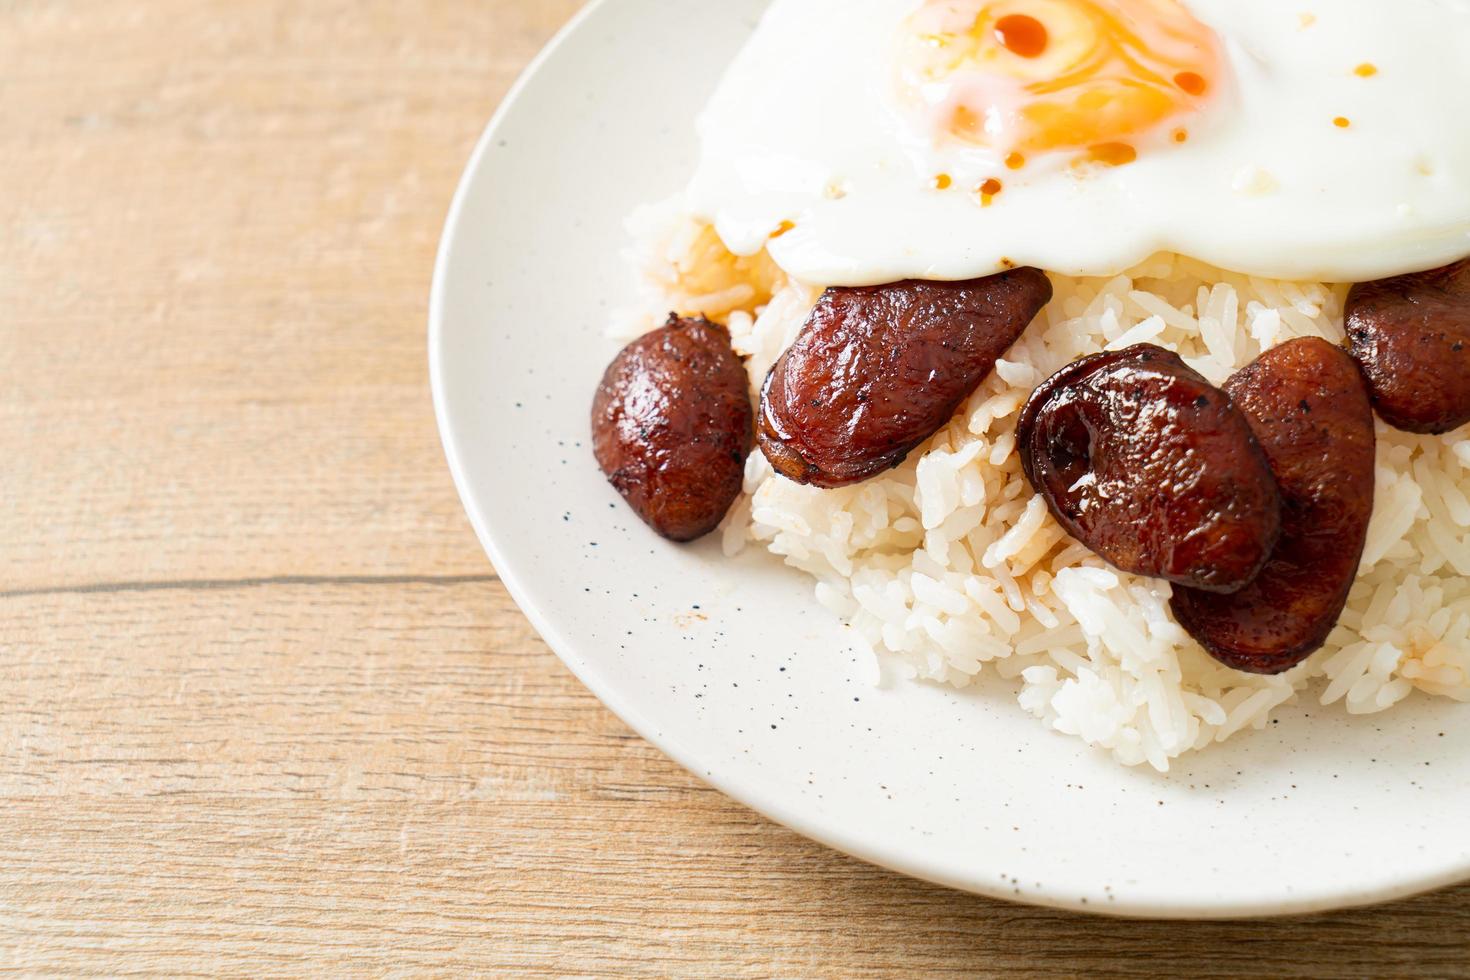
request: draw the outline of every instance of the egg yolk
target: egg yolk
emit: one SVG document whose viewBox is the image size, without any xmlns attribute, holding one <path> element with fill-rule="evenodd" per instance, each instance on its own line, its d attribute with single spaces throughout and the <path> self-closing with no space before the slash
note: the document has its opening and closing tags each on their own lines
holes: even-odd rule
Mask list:
<svg viewBox="0 0 1470 980">
<path fill-rule="evenodd" d="M 917 105 L 937 136 L 994 148 L 1001 153 L 1029 155 L 1131 145 L 1158 128 L 1202 110 L 1222 85 L 1226 64 L 1220 38 L 1175 0 L 926 0 L 906 22 L 899 54 L 900 84 L 909 103 Z M 1113 150 L 1092 157 L 1118 161 L 1129 155 Z"/>
</svg>

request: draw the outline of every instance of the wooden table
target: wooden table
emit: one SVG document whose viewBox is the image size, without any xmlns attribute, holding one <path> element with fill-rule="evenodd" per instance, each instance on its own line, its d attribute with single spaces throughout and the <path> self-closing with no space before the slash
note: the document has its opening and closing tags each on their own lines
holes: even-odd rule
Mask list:
<svg viewBox="0 0 1470 980">
<path fill-rule="evenodd" d="M 628 731 L 566 672 L 519 615 L 479 550 L 448 479 L 432 418 L 424 359 L 425 306 L 436 237 L 459 171 L 479 130 L 518 70 L 579 3 L 573 0 L 0 0 L 0 972 L 269 975 L 428 973 L 761 976 L 971 975 L 1452 976 L 1470 971 L 1470 889 L 1305 921 L 1244 924 L 1149 924 L 1090 919 L 971 898 L 888 874 L 813 845 L 708 790 Z"/>
</svg>

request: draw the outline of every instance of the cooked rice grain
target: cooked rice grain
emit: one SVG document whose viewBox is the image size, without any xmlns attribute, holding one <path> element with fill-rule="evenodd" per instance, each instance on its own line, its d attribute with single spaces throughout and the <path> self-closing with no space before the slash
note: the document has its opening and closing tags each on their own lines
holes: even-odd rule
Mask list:
<svg viewBox="0 0 1470 980">
<path fill-rule="evenodd" d="M 1172 759 L 1269 723 L 1274 710 L 1307 691 L 1356 715 L 1387 710 L 1419 691 L 1470 702 L 1470 500 L 1460 488 L 1470 468 L 1470 443 L 1461 432 L 1442 437 L 1413 436 L 1379 425 L 1378 498 L 1364 562 L 1346 614 L 1324 650 L 1286 675 L 1262 678 L 1225 668 L 1208 657 L 1170 617 L 1168 584 L 1118 572 L 1067 536 L 1027 485 L 1015 449 L 1016 416 L 1037 383 L 1081 356 L 1147 341 L 1168 348 L 1217 384 L 1275 344 L 1306 335 L 1341 343 L 1345 287 L 1243 277 L 1180 256 L 1161 255 L 1112 280 L 1053 277 L 1057 297 L 944 429 L 892 473 L 855 487 L 820 491 L 777 478 L 759 451 L 747 461 L 745 496 L 721 528 L 726 552 L 759 545 L 815 579 L 817 601 L 849 624 L 892 674 L 965 688 L 990 664 L 1003 677 L 1020 679 L 1020 705 L 1051 728 L 1108 751 L 1121 763 L 1167 770 Z M 645 278 L 647 308 L 629 314 L 623 336 L 645 331 L 671 309 L 726 320 L 737 350 L 747 357 L 753 391 L 798 333 L 820 290 L 787 280 L 767 257 L 737 258 L 725 251 L 711 228 L 683 217 L 677 201 L 644 212 L 634 220 L 635 260 Z"/>
</svg>

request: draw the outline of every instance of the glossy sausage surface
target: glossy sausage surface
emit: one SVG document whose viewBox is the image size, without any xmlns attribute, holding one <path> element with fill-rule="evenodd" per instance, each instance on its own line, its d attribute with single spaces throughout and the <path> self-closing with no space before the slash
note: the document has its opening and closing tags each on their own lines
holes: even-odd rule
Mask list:
<svg viewBox="0 0 1470 980">
<path fill-rule="evenodd" d="M 764 384 L 760 409 L 759 442 L 776 471 L 796 482 L 830 488 L 861 482 L 896 466 L 947 423 L 966 398 L 975 391 L 1052 296 L 1051 283 L 1038 269 L 1022 268 L 983 279 L 951 283 L 908 281 L 877 287 L 829 289 L 820 299 L 797 341 L 777 362 Z"/>
<path fill-rule="evenodd" d="M 613 360 L 597 390 L 592 413 L 593 451 L 606 477 L 645 522 L 664 537 L 680 542 L 697 539 L 715 529 L 741 492 L 745 459 L 754 446 L 753 415 L 746 372 L 724 328 L 704 320 L 671 318 L 667 325 L 631 343 Z"/>
<path fill-rule="evenodd" d="M 1354 362 L 1344 351 L 1320 339 L 1301 339 L 1274 348 L 1230 379 L 1225 388 L 1249 421 L 1271 465 L 1283 498 L 1283 528 L 1280 542 L 1257 580 L 1230 597 L 1180 589 L 1172 599 L 1175 617 L 1216 659 L 1239 670 L 1272 675 L 1291 669 L 1323 645 L 1342 614 L 1361 561 L 1373 508 L 1375 484 L 1375 436 L 1372 409 L 1366 387 Z"/>
<path fill-rule="evenodd" d="M 1259 572 L 1276 543 L 1280 525 L 1280 499 L 1264 455 L 1244 418 L 1227 396 L 1169 351 L 1148 344 L 1086 358 L 1062 370 L 1039 388 L 1025 407 L 1018 428 L 1018 446 L 1027 478 L 1068 532 L 1103 558 L 1123 570 L 1215 592 L 1233 592 L 1245 587 Z"/>
<path fill-rule="evenodd" d="M 1449 432 L 1470 422 L 1470 258 L 1445 268 L 1358 285 L 1350 292 L 1347 307 L 1347 328 L 1353 353 L 1369 383 L 1375 407 L 1386 422 L 1405 431 L 1436 434 Z"/>
</svg>

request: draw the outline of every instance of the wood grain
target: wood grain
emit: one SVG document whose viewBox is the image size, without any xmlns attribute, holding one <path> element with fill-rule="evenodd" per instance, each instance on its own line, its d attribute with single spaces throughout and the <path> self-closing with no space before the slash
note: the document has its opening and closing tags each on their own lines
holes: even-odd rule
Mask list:
<svg viewBox="0 0 1470 980">
<path fill-rule="evenodd" d="M 804 841 L 701 786 L 612 718 L 543 648 L 485 564 L 448 482 L 431 416 L 423 344 L 427 286 L 440 223 L 467 151 L 515 73 L 578 4 L 571 0 L 0 0 L 0 912 L 0 970 L 20 974 L 790 976 L 1470 976 L 1470 888 L 1308 921 L 1203 924 L 1115 923 L 969 898 L 874 869 Z"/>
</svg>

